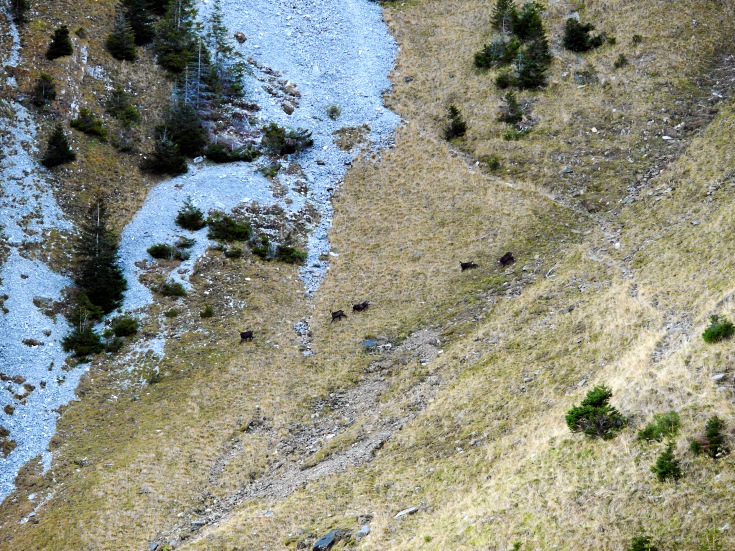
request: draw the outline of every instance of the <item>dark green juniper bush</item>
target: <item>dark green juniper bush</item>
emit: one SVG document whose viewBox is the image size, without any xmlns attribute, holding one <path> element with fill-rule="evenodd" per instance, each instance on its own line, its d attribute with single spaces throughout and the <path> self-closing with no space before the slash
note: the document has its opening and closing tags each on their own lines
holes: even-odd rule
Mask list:
<svg viewBox="0 0 735 551">
<path fill-rule="evenodd" d="M 582 53 L 601 46 L 605 40 L 605 35 L 590 36 L 590 32 L 594 30 L 595 26 L 589 23 L 583 24 L 576 18 L 570 18 L 566 20 L 563 41 L 563 46 L 567 49 L 574 52 Z"/>
<path fill-rule="evenodd" d="M 646 427 L 638 432 L 638 439 L 643 440 L 649 440 L 661 441 L 665 438 L 673 438 L 678 434 L 680 427 L 680 417 L 678 413 L 674 411 L 661 414 L 655 414 L 653 421 L 649 423 Z"/>
<path fill-rule="evenodd" d="M 245 221 L 241 222 L 230 216 L 224 215 L 220 213 L 216 213 L 206 221 L 209 227 L 208 238 L 221 241 L 245 241 L 251 238 L 252 233 L 252 229 L 249 221 Z"/>
<path fill-rule="evenodd" d="M 261 142 L 262 147 L 267 151 L 276 155 L 285 155 L 299 152 L 304 149 L 313 145 L 313 140 L 311 137 L 311 132 L 305 129 L 287 129 L 272 122 L 263 128 L 263 136 Z"/>
<path fill-rule="evenodd" d="M 730 338 L 735 332 L 735 325 L 724 316 L 712 315 L 710 318 L 710 325 L 705 330 L 702 335 L 705 342 L 712 343 Z"/>
<path fill-rule="evenodd" d="M 653 545 L 652 540 L 649 536 L 641 535 L 633 538 L 629 551 L 658 551 L 657 547 Z"/>
<path fill-rule="evenodd" d="M 100 138 L 102 141 L 106 140 L 107 132 L 103 126 L 101 119 L 92 113 L 86 108 L 81 108 L 78 116 L 70 123 L 71 127 L 76 129 L 86 134 Z"/>
<path fill-rule="evenodd" d="M 611 439 L 627 425 L 627 420 L 613 407 L 608 402 L 612 395 L 612 391 L 604 386 L 595 386 L 587 395 L 580 405 L 572 407 L 566 415 L 566 422 L 572 432 L 582 432 L 590 438 L 600 437 L 606 440 Z"/>
</svg>

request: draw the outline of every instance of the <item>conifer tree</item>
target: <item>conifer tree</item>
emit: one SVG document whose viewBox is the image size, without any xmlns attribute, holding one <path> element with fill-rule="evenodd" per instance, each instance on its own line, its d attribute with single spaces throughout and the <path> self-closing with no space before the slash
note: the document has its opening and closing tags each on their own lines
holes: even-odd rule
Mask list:
<svg viewBox="0 0 735 551">
<path fill-rule="evenodd" d="M 171 105 L 165 115 L 164 123 L 156 129 L 160 135 L 166 134 L 170 140 L 176 144 L 183 155 L 193 157 L 201 153 L 207 142 L 207 137 L 200 117 L 194 107 L 182 100 L 178 100 Z"/>
<path fill-rule="evenodd" d="M 100 308 L 103 314 L 110 313 L 122 303 L 124 292 L 127 288 L 127 283 L 118 262 L 118 244 L 116 236 L 108 226 L 108 217 L 104 200 L 99 197 L 91 206 L 81 227 L 81 232 L 75 250 L 77 268 L 74 281 L 80 292 L 86 294 L 92 304 Z"/>
<path fill-rule="evenodd" d="M 20 24 L 27 23 L 28 21 L 27 13 L 30 8 L 30 4 L 29 0 L 12 0 L 10 3 L 10 9 L 12 17 L 15 22 Z"/>
<path fill-rule="evenodd" d="M 62 26 L 54 32 L 51 43 L 46 53 L 47 60 L 53 60 L 60 57 L 71 55 L 73 52 L 72 44 L 69 35 L 69 31 L 66 26 Z"/>
<path fill-rule="evenodd" d="M 51 101 L 55 100 L 57 94 L 56 85 L 53 77 L 45 73 L 41 73 L 34 87 L 32 94 L 32 101 L 34 105 L 40 107 Z"/>
<path fill-rule="evenodd" d="M 106 46 L 111 55 L 116 59 L 127 61 L 136 61 L 137 55 L 135 44 L 135 34 L 124 12 L 121 9 L 118 13 L 113 29 L 106 42 Z"/>
<path fill-rule="evenodd" d="M 180 74 L 184 72 L 188 63 L 196 60 L 197 42 L 195 31 L 196 12 L 192 0 L 170 0 L 165 14 L 156 27 L 155 48 L 159 65 L 174 74 Z"/>
<path fill-rule="evenodd" d="M 463 119 L 459 110 L 454 104 L 450 105 L 448 110 L 449 120 L 448 124 L 445 128 L 444 133 L 445 140 L 450 140 L 454 138 L 461 137 L 465 135 L 467 129 L 467 125 Z"/>
<path fill-rule="evenodd" d="M 497 0 L 495 9 L 492 18 L 492 28 L 503 33 L 510 33 L 513 29 L 513 23 L 516 13 L 516 9 L 513 0 Z"/>
<path fill-rule="evenodd" d="M 186 158 L 179 149 L 178 145 L 171 140 L 165 132 L 157 137 L 154 151 L 151 157 L 142 163 L 141 168 L 155 174 L 160 174 L 179 175 L 187 172 L 188 168 Z"/>
<path fill-rule="evenodd" d="M 46 151 L 41 161 L 46 168 L 53 168 L 62 164 L 76 160 L 76 155 L 70 147 L 62 126 L 61 124 L 57 124 L 49 137 Z"/>
<path fill-rule="evenodd" d="M 155 35 L 153 14 L 148 0 L 123 0 L 123 6 L 122 10 L 134 34 L 134 41 L 137 46 L 142 46 L 148 44 L 153 41 Z"/>
</svg>

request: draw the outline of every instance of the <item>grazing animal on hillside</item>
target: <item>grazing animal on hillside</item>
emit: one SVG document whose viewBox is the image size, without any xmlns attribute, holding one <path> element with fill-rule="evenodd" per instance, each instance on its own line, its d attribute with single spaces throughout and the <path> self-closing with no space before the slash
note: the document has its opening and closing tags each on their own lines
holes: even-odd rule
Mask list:
<svg viewBox="0 0 735 551">
<path fill-rule="evenodd" d="M 368 302 L 367 300 L 357 304 L 353 304 L 353 311 L 355 311 L 360 312 L 368 309 L 369 307 L 369 300 Z"/>
<path fill-rule="evenodd" d="M 478 264 L 475 263 L 471 261 L 467 261 L 469 262 L 460 262 L 461 270 L 462 272 L 469 269 L 473 269 L 478 267 Z"/>
<path fill-rule="evenodd" d="M 511 252 L 506 252 L 499 260 L 499 261 L 502 266 L 506 266 L 515 262 L 515 258 Z"/>
<path fill-rule="evenodd" d="M 343 310 L 336 310 L 338 311 L 331 312 L 331 322 L 338 321 L 342 319 L 347 317 Z"/>
<path fill-rule="evenodd" d="M 247 330 L 249 331 L 240 332 L 241 342 L 246 341 L 252 341 L 254 337 L 254 334 L 252 330 Z"/>
</svg>

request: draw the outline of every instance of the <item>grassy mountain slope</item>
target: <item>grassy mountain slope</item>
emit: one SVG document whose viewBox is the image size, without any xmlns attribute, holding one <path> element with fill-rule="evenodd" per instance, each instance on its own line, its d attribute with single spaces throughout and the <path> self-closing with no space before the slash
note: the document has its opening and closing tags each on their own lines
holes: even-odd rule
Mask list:
<svg viewBox="0 0 735 551">
<path fill-rule="evenodd" d="M 732 427 L 732 342 L 707 345 L 699 337 L 711 313 L 733 315 L 730 243 L 735 185 L 731 138 L 735 117 L 727 87 L 732 45 L 729 4 L 717 2 L 604 1 L 551 4 L 545 19 L 556 53 L 547 90 L 520 94 L 532 104 L 536 127 L 520 141 L 503 141 L 504 124 L 495 121 L 500 99 L 491 74 L 474 70 L 471 57 L 487 40 L 491 3 L 430 1 L 388 5 L 386 16 L 401 47 L 390 104 L 405 119 L 394 148 L 356 161 L 335 201 L 332 268 L 315 298 L 303 298 L 295 269 L 245 259 L 224 262 L 216 251 L 200 264 L 194 292 L 180 303 L 176 319 L 160 315 L 173 304 L 162 300 L 144 331 L 168 336 L 160 383 L 141 385 L 157 361 L 153 356 L 124 355 L 115 360 L 98 359 L 59 423 L 54 466 L 45 478 L 30 466 L 19 478 L 19 491 L 3 504 L 3 546 L 9 549 L 145 549 L 150 541 L 183 540 L 180 549 L 294 549 L 333 528 L 357 528 L 358 517 L 372 516 L 370 535 L 359 544 L 340 543 L 335 549 L 510 549 L 518 541 L 523 549 L 624 549 L 640 530 L 652 536 L 662 549 L 730 549 L 735 513 L 729 504 L 735 476 L 731 457 L 716 461 L 690 454 L 687 443 L 715 412 Z M 567 431 L 563 414 L 596 383 L 612 387 L 614 404 L 632 423 L 612 442 L 591 441 Z M 678 483 L 659 483 L 649 469 L 665 446 L 636 441 L 636 432 L 658 412 L 678 410 L 683 425 L 675 447 L 685 475 Z M 579 7 L 582 19 L 617 37 L 616 43 L 580 57 L 557 49 L 564 18 Z M 449 102 L 457 104 L 470 125 L 467 138 L 451 145 L 440 138 Z M 370 310 L 331 324 L 328 312 L 369 298 Z M 37 523 L 17 523 L 35 507 L 28 494 L 54 494 L 36 513 Z M 310 357 L 292 324 L 311 319 Z M 238 345 L 235 332 L 246 325 L 258 328 L 255 343 Z M 370 337 L 393 347 L 369 354 L 361 342 Z M 506 250 L 515 253 L 516 263 L 504 269 L 496 261 Z M 201 321 L 198 314 L 205 303 L 214 305 L 216 317 Z M 611 64 L 623 52 L 631 64 L 615 71 Z M 502 168 L 492 173 L 485 160 L 499 154 Z M 461 273 L 458 262 L 472 259 L 480 268 Z M 392 516 L 411 505 L 420 511 L 396 521 Z M 575 70 L 597 78 L 580 85 Z"/>
</svg>

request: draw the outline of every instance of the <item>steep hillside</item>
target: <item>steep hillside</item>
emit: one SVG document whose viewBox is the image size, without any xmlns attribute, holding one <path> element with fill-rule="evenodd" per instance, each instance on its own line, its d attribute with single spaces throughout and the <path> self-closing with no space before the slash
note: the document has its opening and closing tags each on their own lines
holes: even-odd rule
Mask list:
<svg viewBox="0 0 735 551">
<path fill-rule="evenodd" d="M 385 3 L 384 17 L 401 48 L 385 103 L 403 118 L 392 147 L 359 155 L 335 195 L 329 272 L 314 296 L 306 296 L 297 268 L 251 257 L 228 262 L 214 249 L 198 262 L 186 299 L 156 299 L 143 331 L 165 337 L 165 355 L 124 353 L 96 357 L 58 423 L 51 469 L 46 473 L 33 461 L 19 474 L 17 491 L 2 504 L 2 549 L 305 549 L 332 529 L 371 528 L 367 537 L 343 539 L 331 549 L 629 549 L 635 536 L 647 535 L 659 549 L 734 549 L 733 456 L 694 455 L 689 446 L 714 414 L 726 421 L 726 444 L 733 448 L 733 341 L 706 344 L 701 336 L 711 315 L 735 316 L 730 247 L 735 199 L 732 90 L 735 65 L 731 2 L 689 0 L 681 2 L 604 0 L 549 3 L 543 18 L 553 52 L 548 88 L 518 93 L 530 131 L 506 141 L 507 125 L 497 120 L 503 92 L 494 86 L 496 72 L 475 69 L 472 56 L 489 42 L 494 2 L 417 0 Z M 610 386 L 613 404 L 628 420 L 628 426 L 609 442 L 569 432 L 564 415 L 596 385 Z M 682 428 L 672 439 L 683 477 L 661 483 L 650 470 L 667 444 L 638 440 L 637 434 L 656 414 L 678 411 Z M 586 54 L 573 54 L 561 47 L 564 22 L 574 12 L 615 39 Z M 456 105 L 469 125 L 466 137 L 447 143 L 442 136 L 450 103 Z M 257 331 L 254 342 L 238 343 L 244 325 Z M 349 305 L 369 299 L 369 309 L 353 313 Z M 332 322 L 329 311 L 344 309 L 348 318 Z M 503 267 L 498 258 L 511 251 L 516 261 Z M 214 318 L 199 317 L 204 305 L 214 306 Z M 479 266 L 461 272 L 466 260 Z M 175 306 L 177 318 L 161 315 Z"/>
</svg>

